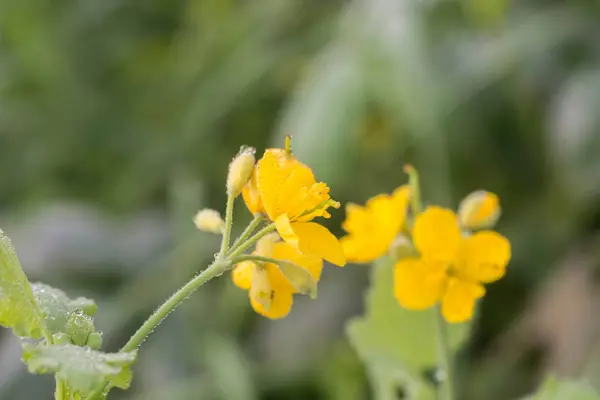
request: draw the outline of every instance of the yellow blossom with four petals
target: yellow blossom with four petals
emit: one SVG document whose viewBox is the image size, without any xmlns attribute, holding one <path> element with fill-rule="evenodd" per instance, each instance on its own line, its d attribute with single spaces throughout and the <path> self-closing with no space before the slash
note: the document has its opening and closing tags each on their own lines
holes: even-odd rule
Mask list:
<svg viewBox="0 0 600 400">
<path fill-rule="evenodd" d="M 268 262 L 260 263 L 253 261 L 243 261 L 236 265 L 232 274 L 233 282 L 240 288 L 248 291 L 251 304 L 254 310 L 259 314 L 272 319 L 284 318 L 289 312 L 292 306 L 294 294 L 298 292 L 295 286 L 284 274 L 278 265 Z M 257 243 L 256 250 L 253 254 L 287 261 L 308 272 L 317 283 L 320 278 L 323 262 L 319 257 L 303 255 L 287 243 L 278 241 L 277 234 L 271 234 L 263 238 Z"/>
<path fill-rule="evenodd" d="M 243 197 L 249 210 L 253 213 L 262 212 L 274 223 L 279 234 L 284 241 L 303 254 L 317 256 L 339 266 L 343 266 L 346 261 L 342 248 L 336 237 L 324 227 L 312 221 L 315 217 L 331 217 L 327 210 L 330 207 L 339 208 L 339 203 L 331 199 L 328 186 L 322 182 L 317 183 L 310 168 L 299 161 L 284 149 L 267 149 L 257 164 L 254 173 L 243 191 Z"/>
<path fill-rule="evenodd" d="M 404 226 L 409 202 L 409 195 L 410 189 L 406 184 L 395 190 L 391 195 L 381 194 L 369 199 L 364 207 L 353 203 L 346 204 L 346 219 L 341 227 L 349 234 L 340 240 L 348 261 L 360 263 L 371 262 L 386 254 L 388 250 Z"/>
<path fill-rule="evenodd" d="M 503 236 L 491 230 L 483 230 L 468 236 L 463 236 L 456 214 L 450 210 L 432 205 L 416 217 L 412 233 L 414 246 L 420 252 L 420 257 L 410 257 L 399 260 L 395 265 L 394 288 L 396 298 L 403 307 L 414 310 L 426 309 L 440 302 L 442 314 L 447 321 L 453 323 L 463 322 L 472 318 L 476 301 L 486 293 L 483 284 L 493 282 L 504 276 L 511 254 L 510 242 Z"/>
</svg>

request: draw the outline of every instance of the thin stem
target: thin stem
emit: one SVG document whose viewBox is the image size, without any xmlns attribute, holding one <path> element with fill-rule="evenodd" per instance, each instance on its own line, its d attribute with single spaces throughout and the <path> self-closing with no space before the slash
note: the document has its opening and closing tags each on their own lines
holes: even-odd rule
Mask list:
<svg viewBox="0 0 600 400">
<path fill-rule="evenodd" d="M 59 378 L 55 376 L 55 386 L 56 384 L 55 392 L 54 396 L 55 400 L 66 400 L 65 393 L 65 386 L 63 381 Z"/>
<path fill-rule="evenodd" d="M 207 268 L 183 286 L 177 291 L 151 315 L 123 347 L 120 351 L 125 352 L 132 351 L 138 348 L 154 330 L 162 322 L 166 316 L 176 308 L 188 297 L 196 290 L 208 281 L 224 273 L 231 264 L 228 260 L 216 260 Z"/>
<path fill-rule="evenodd" d="M 439 398 L 445 400 L 454 400 L 453 370 L 452 359 L 448 342 L 447 325 L 442 315 L 440 306 L 439 305 L 434 309 L 437 342 L 439 369 L 438 373 L 441 373 L 439 381 Z"/>
<path fill-rule="evenodd" d="M 231 266 L 231 262 L 224 260 L 215 260 L 211 265 L 179 289 L 152 314 L 121 349 L 120 352 L 125 352 L 132 351 L 138 348 L 165 318 L 170 313 L 176 308 L 196 290 L 208 281 L 222 274 Z M 86 400 L 94 400 L 98 398 L 111 387 L 110 382 L 106 384 L 90 394 Z"/>
<path fill-rule="evenodd" d="M 421 212 L 422 208 L 420 189 L 419 178 L 418 173 L 415 168 L 411 165 L 405 165 L 404 170 L 409 176 L 409 185 L 411 189 L 410 197 L 411 199 L 411 210 L 414 216 L 418 215 Z"/>
<path fill-rule="evenodd" d="M 274 231 L 276 228 L 274 224 L 270 224 L 259 231 L 253 236 L 245 242 L 240 245 L 228 255 L 228 260 L 234 260 L 239 256 L 245 251 L 253 245 L 261 238 Z"/>
<path fill-rule="evenodd" d="M 208 281 L 222 274 L 232 266 L 234 260 L 241 256 L 243 252 L 255 244 L 258 240 L 276 229 L 274 224 L 270 224 L 256 233 L 255 235 L 244 241 L 238 239 L 241 243 L 225 257 L 226 251 L 219 255 L 213 263 L 203 271 L 179 289 L 156 310 L 133 335 L 125 345 L 121 348 L 120 352 L 126 352 L 136 350 L 166 317 L 197 289 Z M 225 238 L 225 234 L 231 231 L 232 199 L 228 198 L 226 225 L 226 229 L 224 233 L 224 239 L 222 243 L 222 249 L 226 249 L 229 243 L 229 239 Z M 112 386 L 108 383 L 88 395 L 87 400 L 95 400 L 101 396 Z M 249 236 L 254 229 L 247 228 L 242 235 Z M 260 223 L 260 218 L 255 217 L 250 225 L 258 225 L 257 218 Z"/>
<path fill-rule="evenodd" d="M 233 251 L 241 244 L 245 242 L 259 225 L 263 218 L 261 214 L 257 213 L 254 218 L 241 234 L 235 241 L 229 250 L 229 253 Z"/>
<path fill-rule="evenodd" d="M 251 254 L 244 254 L 236 257 L 236 259 L 231 261 L 235 263 L 242 261 L 256 261 L 269 263 L 274 264 L 279 264 L 285 261 L 285 260 L 278 259 L 270 257 Z"/>
<path fill-rule="evenodd" d="M 229 248 L 230 237 L 231 233 L 233 218 L 233 206 L 235 198 L 234 194 L 228 193 L 226 209 L 225 228 L 223 234 L 221 246 L 218 259 L 223 259 Z"/>
</svg>

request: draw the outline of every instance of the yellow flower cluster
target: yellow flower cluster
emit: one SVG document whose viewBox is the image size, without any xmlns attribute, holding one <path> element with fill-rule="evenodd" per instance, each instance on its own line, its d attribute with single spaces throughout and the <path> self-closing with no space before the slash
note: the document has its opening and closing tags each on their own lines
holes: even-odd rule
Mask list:
<svg viewBox="0 0 600 400">
<path fill-rule="evenodd" d="M 317 182 L 310 168 L 296 159 L 288 149 L 267 149 L 254 168 L 248 182 L 242 190 L 242 194 L 247 207 L 252 214 L 260 213 L 274 224 L 278 235 L 262 238 L 257 245 L 255 255 L 286 261 L 297 270 L 282 271 L 283 266 L 268 262 L 246 261 L 238 264 L 233 271 L 233 281 L 239 287 L 248 291 L 252 306 L 257 313 L 272 319 L 281 318 L 288 314 L 292 304 L 293 294 L 302 292 L 299 288 L 307 278 L 318 282 L 322 270 L 323 259 L 339 266 L 345 265 L 346 261 L 342 247 L 335 236 L 326 228 L 311 220 L 317 217 L 330 218 L 328 207 L 339 208 L 339 203 L 331 199 L 328 186 L 322 182 Z M 308 277 L 300 275 L 296 268 L 309 272 Z"/>
<path fill-rule="evenodd" d="M 368 201 L 364 207 L 353 204 L 347 205 L 347 218 L 343 225 L 344 230 L 349 234 L 340 240 L 350 262 L 370 262 L 386 254 L 398 236 L 403 233 L 412 237 L 413 255 L 405 255 L 395 263 L 394 294 L 401 306 L 413 310 L 423 310 L 440 303 L 442 314 L 447 321 L 453 323 L 463 322 L 472 318 L 476 301 L 486 293 L 483 284 L 498 280 L 503 276 L 511 256 L 510 243 L 505 237 L 491 230 L 473 231 L 483 227 L 489 227 L 495 223 L 500 213 L 498 197 L 492 193 L 480 191 L 472 193 L 461 202 L 458 216 L 451 210 L 435 206 L 427 207 L 423 212 L 419 212 L 420 206 L 414 207 L 411 221 L 407 220 L 410 198 L 418 188 L 402 186 L 391 195 L 378 195 Z"/>
<path fill-rule="evenodd" d="M 260 237 L 252 254 L 238 259 L 232 275 L 235 284 L 249 293 L 251 305 L 257 313 L 272 319 L 282 318 L 290 312 L 294 293 L 315 295 L 324 260 L 342 267 L 346 262 L 369 263 L 388 254 L 395 258 L 394 295 L 401 306 L 413 310 L 421 310 L 440 304 L 443 317 L 450 323 L 464 322 L 472 318 L 477 300 L 485 294 L 484 284 L 498 280 L 504 275 L 511 256 L 510 243 L 505 237 L 489 229 L 496 223 L 500 215 L 499 199 L 495 194 L 483 191 L 472 192 L 461 202 L 458 213 L 438 206 L 429 206 L 422 211 L 416 171 L 409 167 L 410 183 L 399 187 L 390 194 L 381 194 L 369 199 L 364 206 L 351 203 L 346 206 L 347 217 L 342 226 L 347 233 L 340 241 L 323 226 L 313 221 L 317 217 L 330 218 L 329 207 L 339 208 L 339 203 L 331 199 L 328 186 L 322 182 L 317 182 L 310 168 L 291 155 L 288 138 L 285 149 L 267 149 L 260 160 L 255 163 L 253 149 L 241 152 L 231 165 L 227 192 L 235 197 L 241 192 L 249 212 L 271 223 Z M 206 230 L 219 231 L 223 229 L 222 221 L 216 212 L 205 211 L 197 217 L 197 225 Z"/>
</svg>

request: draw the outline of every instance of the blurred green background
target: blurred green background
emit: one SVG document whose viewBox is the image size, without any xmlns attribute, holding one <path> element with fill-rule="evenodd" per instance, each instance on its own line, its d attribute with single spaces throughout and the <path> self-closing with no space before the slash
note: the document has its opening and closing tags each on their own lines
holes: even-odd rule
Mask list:
<svg viewBox="0 0 600 400">
<path fill-rule="evenodd" d="M 95 324 L 104 331 L 105 349 L 114 352 L 170 293 L 209 262 L 218 247 L 218 238 L 195 230 L 191 218 L 200 207 L 223 209 L 226 166 L 243 143 L 257 147 L 281 146 L 286 133 L 292 134 L 295 154 L 331 186 L 335 200 L 361 202 L 378 193 L 391 191 L 405 181 L 402 164 L 413 163 L 420 171 L 426 200 L 453 207 L 471 190 L 486 189 L 500 194 L 504 214 L 497 229 L 512 240 L 514 253 L 506 278 L 490 286 L 467 346 L 460 354 L 461 399 L 513 399 L 533 390 L 548 369 L 562 376 L 583 376 L 600 389 L 600 291 L 596 285 L 600 261 L 600 4 L 595 0 L 329 0 L 197 0 L 193 1 L 57 0 L 0 0 L 0 227 L 12 237 L 27 275 L 76 294 L 95 298 L 101 308 Z M 348 265 L 345 269 L 326 268 L 317 300 L 299 298 L 287 319 L 273 322 L 256 316 L 249 306 L 246 292 L 236 289 L 226 277 L 210 283 L 167 319 L 143 346 L 130 392 L 112 391 L 114 399 L 325 399 L 356 400 L 372 398 L 364 367 L 348 343 L 344 328 L 346 320 L 363 312 L 369 267 Z M 51 399 L 53 380 L 47 376 L 27 376 L 17 341 L 5 330 L 0 332 L 0 399 Z M 235 210 L 238 231 L 250 219 L 241 202 Z M 327 224 L 338 236 L 344 213 L 342 209 Z"/>
</svg>

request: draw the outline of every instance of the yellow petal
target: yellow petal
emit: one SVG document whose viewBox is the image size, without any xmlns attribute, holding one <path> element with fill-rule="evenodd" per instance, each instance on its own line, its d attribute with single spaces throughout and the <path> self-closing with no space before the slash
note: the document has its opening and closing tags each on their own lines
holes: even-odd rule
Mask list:
<svg viewBox="0 0 600 400">
<path fill-rule="evenodd" d="M 278 242 L 273 247 L 272 257 L 278 259 L 287 260 L 297 265 L 310 272 L 314 280 L 318 282 L 320 279 L 323 265 L 323 261 L 320 257 L 312 255 L 305 255 L 296 250 L 296 249 L 287 243 L 283 242 Z"/>
<path fill-rule="evenodd" d="M 347 217 L 342 226 L 349 234 L 340 240 L 348 261 L 359 262 L 369 262 L 379 258 L 386 253 L 404 225 L 407 211 L 409 190 L 407 186 L 403 186 L 396 189 L 392 195 L 380 194 L 368 200 L 365 207 L 354 204 L 348 204 L 346 208 Z"/>
<path fill-rule="evenodd" d="M 467 238 L 463 239 L 459 247 L 458 261 L 456 265 L 457 273 L 466 279 L 476 281 L 487 283 L 495 281 L 501 278 L 505 273 L 507 265 L 511 257 L 511 249 L 510 242 L 504 236 L 492 231 L 480 231 Z"/>
<path fill-rule="evenodd" d="M 242 195 L 245 203 L 249 211 L 253 214 L 260 213 L 264 212 L 264 210 L 258 189 L 257 182 L 258 177 L 257 174 L 257 168 L 255 167 L 252 175 L 250 179 L 242 191 Z"/>
<path fill-rule="evenodd" d="M 413 310 L 420 310 L 428 308 L 434 305 L 440 300 L 447 277 L 445 271 L 443 264 L 431 264 L 421 259 L 413 258 L 407 258 L 397 262 L 395 266 L 394 275 L 394 293 L 397 300 L 403 307 Z"/>
<path fill-rule="evenodd" d="M 409 205 L 410 197 L 410 187 L 407 185 L 402 185 L 394 190 L 392 194 L 393 199 L 396 204 L 396 208 L 401 215 L 405 216 L 407 209 Z"/>
<path fill-rule="evenodd" d="M 373 246 L 371 241 L 356 235 L 349 235 L 341 238 L 340 243 L 343 249 L 347 261 L 357 263 L 368 263 L 373 261 L 385 254 L 386 248 L 383 247 L 379 241 L 376 246 Z"/>
<path fill-rule="evenodd" d="M 298 167 L 298 161 L 282 149 L 267 149 L 258 163 L 257 183 L 261 199 L 266 212 L 271 220 L 275 221 L 281 214 L 286 212 L 281 200 L 282 193 L 282 189 L 294 169 Z M 285 196 L 290 196 L 286 192 Z"/>
<path fill-rule="evenodd" d="M 338 266 L 344 266 L 346 262 L 343 250 L 337 238 L 326 228 L 314 222 L 294 222 L 289 225 L 293 234 L 290 234 L 286 225 L 283 232 L 279 230 L 279 225 L 276 225 L 280 234 L 284 241 L 297 248 L 304 255 L 316 256 L 324 259 Z"/>
<path fill-rule="evenodd" d="M 442 298 L 442 314 L 446 320 L 451 323 L 457 323 L 464 322 L 472 318 L 474 311 L 476 300 L 485 294 L 485 290 L 482 285 L 475 283 L 460 280 L 453 277 L 449 279 L 444 295 Z"/>
<path fill-rule="evenodd" d="M 457 252 L 461 238 L 461 234 L 456 215 L 450 210 L 435 206 L 430 206 L 422 213 L 416 217 L 415 224 L 413 230 L 413 239 L 416 249 L 420 251 L 421 256 L 429 260 L 442 261 L 452 263 L 456 260 Z"/>
<path fill-rule="evenodd" d="M 251 285 L 252 279 L 252 275 L 254 267 L 254 263 L 251 261 L 243 261 L 235 266 L 232 272 L 232 279 L 235 285 L 244 290 L 249 290 Z"/>
<path fill-rule="evenodd" d="M 272 280 L 279 279 L 279 275 L 283 275 L 286 282 L 285 288 L 289 288 L 290 283 L 295 293 L 307 294 L 314 298 L 317 292 L 317 283 L 320 278 L 323 263 L 320 257 L 303 255 L 290 245 L 284 242 L 280 242 L 275 245 L 271 256 L 282 261 L 278 265 L 272 264 L 281 272 Z"/>
<path fill-rule="evenodd" d="M 285 317 L 290 311 L 292 306 L 293 300 L 292 292 L 286 291 L 278 291 L 276 290 L 272 292 L 272 296 L 269 309 L 265 308 L 261 303 L 255 301 L 251 295 L 250 299 L 253 309 L 259 314 L 271 319 L 279 319 Z"/>
<path fill-rule="evenodd" d="M 256 266 L 252 271 L 251 286 L 249 292 L 250 297 L 253 303 L 260 305 L 261 309 L 268 311 L 270 310 L 273 298 L 273 292 L 274 292 L 269 279 L 269 275 L 266 268 Z"/>
<path fill-rule="evenodd" d="M 282 214 L 274 221 L 277 231 L 283 240 L 295 248 L 299 250 L 299 238 L 293 228 L 287 214 Z"/>
</svg>

